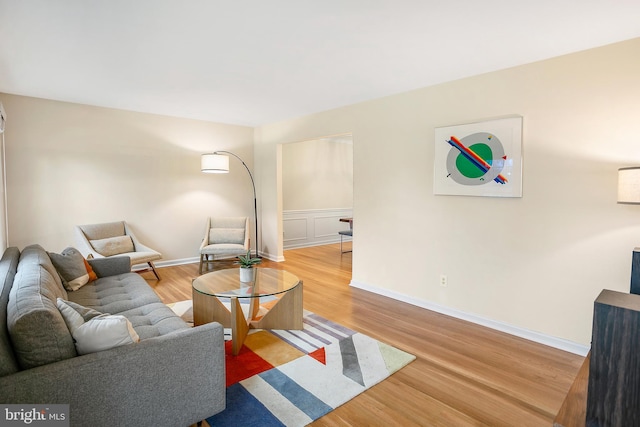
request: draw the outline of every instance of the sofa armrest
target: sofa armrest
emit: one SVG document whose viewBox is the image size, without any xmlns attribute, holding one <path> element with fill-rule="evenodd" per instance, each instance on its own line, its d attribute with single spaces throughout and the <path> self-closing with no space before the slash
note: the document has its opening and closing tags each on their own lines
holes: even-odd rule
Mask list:
<svg viewBox="0 0 640 427">
<path fill-rule="evenodd" d="M 112 257 L 91 259 L 87 260 L 98 277 L 106 277 L 131 272 L 131 262 L 129 256 L 114 256 Z"/>
<path fill-rule="evenodd" d="M 225 361 L 223 329 L 219 323 L 210 323 L 205 325 L 178 331 L 109 350 L 76 357 L 20 372 L 0 378 L 0 403 L 64 403 L 70 405 L 71 425 L 102 426 L 135 425 L 140 426 L 167 426 L 190 425 L 225 409 Z"/>
</svg>

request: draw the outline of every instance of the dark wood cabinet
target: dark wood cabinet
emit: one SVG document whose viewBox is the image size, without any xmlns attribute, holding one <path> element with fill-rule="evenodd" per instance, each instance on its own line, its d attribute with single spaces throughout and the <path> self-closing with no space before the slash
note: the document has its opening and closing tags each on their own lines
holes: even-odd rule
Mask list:
<svg viewBox="0 0 640 427">
<path fill-rule="evenodd" d="M 632 260 L 631 279 L 630 292 L 633 294 L 640 294 L 640 248 L 635 248 L 632 254 Z"/>
<path fill-rule="evenodd" d="M 587 427 L 618 427 L 640 426 L 640 295 L 630 294 L 608 290 L 603 290 L 594 303 L 592 341 L 588 385 L 586 423 Z"/>
</svg>

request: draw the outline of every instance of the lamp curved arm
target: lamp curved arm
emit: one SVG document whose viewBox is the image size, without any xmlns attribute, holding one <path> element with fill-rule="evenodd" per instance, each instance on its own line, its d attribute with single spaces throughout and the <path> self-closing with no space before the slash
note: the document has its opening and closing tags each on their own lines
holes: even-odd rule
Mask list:
<svg viewBox="0 0 640 427">
<path fill-rule="evenodd" d="M 254 196 L 254 200 L 256 198 L 256 194 L 255 185 L 254 179 L 251 173 L 251 172 L 246 164 L 240 157 L 233 153 L 228 151 L 216 151 L 212 154 L 227 154 L 232 156 L 239 160 L 245 168 L 248 173 L 250 177 L 253 189 Z"/>
<path fill-rule="evenodd" d="M 244 161 L 238 156 L 232 152 L 220 150 L 221 151 L 216 151 L 212 154 L 225 154 L 230 155 L 234 157 L 242 163 L 250 177 L 252 185 L 254 198 L 254 208 L 255 228 L 256 256 L 260 257 L 259 256 L 258 233 L 258 226 L 257 205 L 257 201 L 255 184 L 253 176 L 250 170 Z"/>
</svg>

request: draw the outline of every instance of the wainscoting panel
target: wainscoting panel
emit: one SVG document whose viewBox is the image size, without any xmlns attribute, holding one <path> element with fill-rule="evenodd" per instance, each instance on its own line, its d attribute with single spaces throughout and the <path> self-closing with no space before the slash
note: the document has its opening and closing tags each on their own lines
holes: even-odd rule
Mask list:
<svg viewBox="0 0 640 427">
<path fill-rule="evenodd" d="M 284 249 L 289 249 L 322 245 L 332 243 L 337 243 L 341 240 L 337 231 L 349 229 L 349 224 L 345 222 L 339 222 L 340 218 L 345 218 L 352 217 L 353 213 L 352 209 L 319 209 L 317 210 L 297 210 L 283 211 L 283 226 L 284 236 L 283 243 Z"/>
<path fill-rule="evenodd" d="M 284 221 L 285 226 L 283 227 L 285 235 L 285 249 L 287 240 L 291 242 L 300 241 L 304 242 L 308 240 L 308 226 L 309 222 L 308 218 L 304 217 L 300 217 L 296 218 L 292 217 Z"/>
</svg>

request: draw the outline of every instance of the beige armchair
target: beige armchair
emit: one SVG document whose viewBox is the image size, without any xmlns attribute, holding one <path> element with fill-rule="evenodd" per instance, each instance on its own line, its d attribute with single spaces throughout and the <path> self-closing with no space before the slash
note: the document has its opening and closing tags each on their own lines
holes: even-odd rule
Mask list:
<svg viewBox="0 0 640 427">
<path fill-rule="evenodd" d="M 91 224 L 75 226 L 75 236 L 77 248 L 86 258 L 99 258 L 115 256 L 130 256 L 131 266 L 139 264 L 146 264 L 150 267 L 141 271 L 146 271 L 151 270 L 159 281 L 160 278 L 153 262 L 162 257 L 160 253 L 140 243 L 133 233 L 128 225 L 125 221 L 118 221 L 109 223 Z"/>
<path fill-rule="evenodd" d="M 209 217 L 207 220 L 204 237 L 200 247 L 200 253 L 199 274 L 202 274 L 203 264 L 207 267 L 218 259 L 223 258 L 246 254 L 250 247 L 249 230 L 249 222 L 248 217 L 220 217 L 222 218 Z"/>
</svg>

